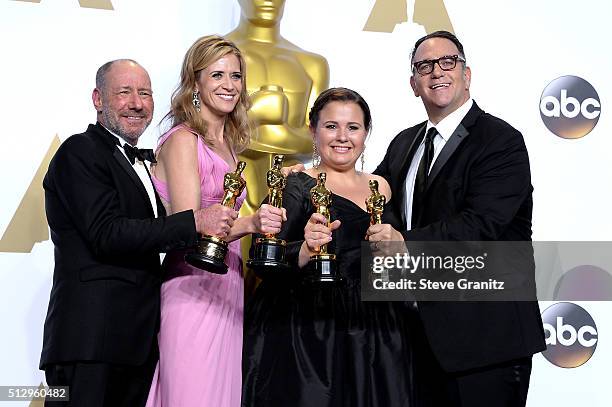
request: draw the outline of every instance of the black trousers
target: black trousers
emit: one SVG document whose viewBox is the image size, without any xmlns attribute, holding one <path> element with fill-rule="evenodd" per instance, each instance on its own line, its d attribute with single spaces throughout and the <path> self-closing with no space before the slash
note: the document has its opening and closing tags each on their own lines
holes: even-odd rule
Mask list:
<svg viewBox="0 0 612 407">
<path fill-rule="evenodd" d="M 132 407 L 145 406 L 158 358 L 158 352 L 156 346 L 145 363 L 139 366 L 132 366 L 95 362 L 75 362 L 49 365 L 45 367 L 46 382 L 50 386 L 69 386 L 69 401 L 45 401 L 45 407 Z"/>
<path fill-rule="evenodd" d="M 526 403 L 532 364 L 532 357 L 523 358 L 481 368 L 461 372 L 449 373 L 443 371 L 431 350 L 424 334 L 423 327 L 417 324 L 414 334 L 415 376 L 416 386 L 415 390 L 418 407 L 524 407 Z"/>
</svg>

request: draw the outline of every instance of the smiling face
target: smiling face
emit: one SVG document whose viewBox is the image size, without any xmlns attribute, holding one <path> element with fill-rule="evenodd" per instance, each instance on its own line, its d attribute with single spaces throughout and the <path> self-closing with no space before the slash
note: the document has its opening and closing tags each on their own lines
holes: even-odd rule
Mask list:
<svg viewBox="0 0 612 407">
<path fill-rule="evenodd" d="M 443 71 L 438 64 L 434 64 L 434 69 L 430 74 L 424 75 L 414 72 L 410 80 L 415 96 L 421 97 L 428 114 L 430 120 L 436 124 L 458 108 L 470 98 L 469 90 L 471 77 L 470 67 L 465 67 L 464 62 L 458 62 L 453 70 Z M 433 37 L 420 44 L 415 53 L 413 61 L 434 60 L 444 56 L 458 55 L 459 51 L 453 42 L 445 38 L 439 38 Z"/>
<path fill-rule="evenodd" d="M 98 121 L 105 127 L 131 144 L 135 146 L 139 138 L 151 122 L 154 108 L 150 79 L 146 71 L 136 63 L 129 61 L 118 61 L 113 64 L 105 75 L 103 89 L 94 89 L 92 96 L 93 103 L 98 113 Z"/>
<path fill-rule="evenodd" d="M 364 149 L 366 136 L 368 131 L 364 124 L 364 114 L 359 105 L 353 102 L 332 101 L 326 104 L 324 108 L 320 111 L 317 126 L 311 131 L 321 159 L 321 164 L 329 168 L 340 170 L 352 169 Z"/>
<path fill-rule="evenodd" d="M 272 26 L 278 23 L 282 15 L 285 2 L 285 0 L 237 0 L 241 8 L 243 17 L 253 24 L 260 26 Z"/>
<path fill-rule="evenodd" d="M 242 76 L 240 68 L 240 63 L 238 59 L 235 55 L 230 53 L 222 57 L 200 72 L 196 84 L 196 90 L 200 92 L 200 98 L 202 106 L 201 112 L 206 120 L 223 117 L 232 112 L 238 102 L 243 86 Z"/>
</svg>

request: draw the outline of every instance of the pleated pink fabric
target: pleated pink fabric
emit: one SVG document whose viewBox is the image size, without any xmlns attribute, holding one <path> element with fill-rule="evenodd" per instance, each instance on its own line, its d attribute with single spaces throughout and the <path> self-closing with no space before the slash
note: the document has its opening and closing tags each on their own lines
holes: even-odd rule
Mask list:
<svg viewBox="0 0 612 407">
<path fill-rule="evenodd" d="M 164 267 L 167 274 L 161 290 L 161 322 L 159 336 L 160 359 L 155 373 L 146 407 L 199 407 L 203 406 L 236 407 L 240 405 L 241 385 L 241 360 L 243 333 L 243 283 L 240 244 L 238 240 L 230 243 L 226 261 L 230 271 L 225 275 L 219 275 L 193 268 L 183 261 L 183 252 L 168 253 L 164 261 Z M 223 176 L 232 169 L 198 137 L 198 159 L 201 184 L 201 208 L 221 202 L 223 194 Z M 162 199 L 170 202 L 167 184 L 152 176 L 154 185 Z M 162 136 L 159 142 L 159 147 L 180 128 L 197 134 L 185 126 L 180 125 L 173 128 Z M 236 211 L 240 208 L 246 195 L 246 189 L 237 200 Z"/>
</svg>

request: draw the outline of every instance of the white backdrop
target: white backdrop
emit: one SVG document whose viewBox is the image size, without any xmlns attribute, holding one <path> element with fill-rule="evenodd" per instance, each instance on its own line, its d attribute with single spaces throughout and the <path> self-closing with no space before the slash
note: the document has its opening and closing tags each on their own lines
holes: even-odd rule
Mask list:
<svg viewBox="0 0 612 407">
<path fill-rule="evenodd" d="M 612 124 L 606 110 L 612 88 L 609 74 L 612 61 L 607 30 L 612 8 L 606 0 L 558 1 L 445 0 L 445 6 L 455 31 L 464 44 L 472 75 L 472 95 L 483 109 L 508 121 L 524 134 L 531 160 L 534 195 L 534 240 L 612 240 L 612 194 L 610 186 L 612 164 L 608 158 L 612 145 Z M 125 57 L 139 61 L 151 74 L 156 104 L 155 123 L 166 113 L 184 53 L 191 43 L 202 34 L 227 33 L 238 23 L 239 9 L 234 0 L 111 0 L 113 11 L 81 7 L 76 0 L 30 2 L 7 0 L 0 3 L 0 116 L 2 125 L 0 157 L 0 172 L 3 202 L 0 211 L 0 233 L 5 241 L 12 239 L 27 240 L 28 231 L 25 227 L 18 234 L 10 233 L 10 224 L 20 212 L 35 221 L 34 211 L 19 211 L 25 195 L 56 136 L 62 141 L 96 119 L 90 97 L 96 68 L 108 60 Z M 287 0 L 282 26 L 284 36 L 305 49 L 327 57 L 331 71 L 330 86 L 346 86 L 361 92 L 372 108 L 374 128 L 367 145 L 366 167 L 372 171 L 381 159 L 391 138 L 401 130 L 425 119 L 425 111 L 409 87 L 409 50 L 416 39 L 425 33 L 425 28 L 413 21 L 414 0 L 408 0 L 408 22 L 397 25 L 392 33 L 362 31 L 376 0 Z M 51 241 L 42 239 L 24 253 L 7 249 L 0 253 L 0 318 L 3 326 L 0 345 L 0 385 L 39 385 L 43 377 L 37 368 L 53 267 L 53 249 Z M 593 358 L 583 366 L 566 370 L 555 366 L 536 354 L 528 406 L 608 406 L 607 368 L 612 360 L 608 303 L 580 302 L 596 321 L 600 340 Z M 561 139 L 546 129 L 539 115 L 540 96 L 548 83 L 562 75 L 575 75 L 586 79 L 598 92 L 602 107 L 599 122 L 591 133 L 578 140 Z M 160 131 L 152 125 L 139 144 L 152 147 Z M 559 259 L 562 270 L 590 262 L 588 258 L 574 265 Z"/>
</svg>

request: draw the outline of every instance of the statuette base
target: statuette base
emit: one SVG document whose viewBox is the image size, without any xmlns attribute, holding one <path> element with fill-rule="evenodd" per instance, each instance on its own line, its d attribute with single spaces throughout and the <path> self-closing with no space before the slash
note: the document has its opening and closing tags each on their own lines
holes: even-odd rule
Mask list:
<svg viewBox="0 0 612 407">
<path fill-rule="evenodd" d="M 228 248 L 228 243 L 219 237 L 204 235 L 199 240 L 195 252 L 186 254 L 185 257 L 185 261 L 192 266 L 216 274 L 226 274 L 228 271 L 228 266 L 224 263 Z"/>
<path fill-rule="evenodd" d="M 257 238 L 255 244 L 254 254 L 253 258 L 247 261 L 247 266 L 255 271 L 256 274 L 261 278 L 266 278 L 284 274 L 291 270 L 285 259 L 286 247 L 286 243 L 283 239 L 269 238 Z"/>
<path fill-rule="evenodd" d="M 316 283 L 337 283 L 344 280 L 337 274 L 337 263 L 335 254 L 318 254 L 311 256 L 310 261 L 308 264 L 309 275 L 305 278 L 307 282 Z"/>
</svg>

